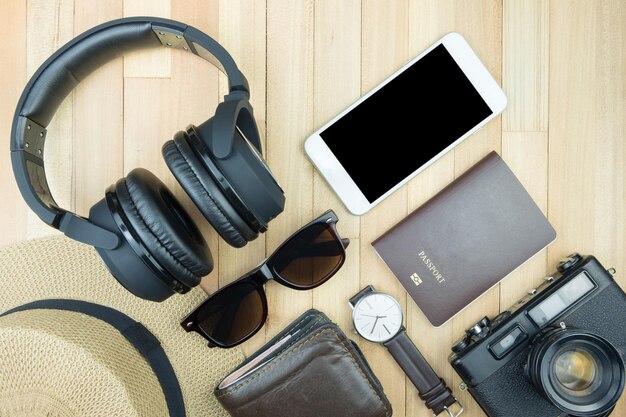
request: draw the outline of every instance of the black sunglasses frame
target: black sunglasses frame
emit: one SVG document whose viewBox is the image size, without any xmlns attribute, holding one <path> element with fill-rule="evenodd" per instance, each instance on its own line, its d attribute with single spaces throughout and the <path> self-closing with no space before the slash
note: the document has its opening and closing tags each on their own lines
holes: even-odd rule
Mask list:
<svg viewBox="0 0 626 417">
<path fill-rule="evenodd" d="M 265 261 L 248 273 L 214 293 L 196 308 L 181 322 L 181 326 L 188 332 L 196 332 L 206 339 L 209 347 L 231 348 L 248 340 L 258 332 L 265 324 L 268 314 L 267 296 L 264 287 L 267 282 L 273 280 L 289 288 L 297 290 L 307 290 L 315 288 L 325 283 L 343 266 L 346 256 L 346 249 L 350 242 L 349 238 L 340 238 L 336 228 L 338 218 L 332 209 L 328 211 L 299 229 L 281 244 Z M 278 253 L 307 229 L 318 224 L 328 225 L 330 232 L 340 245 L 342 249 L 341 259 L 338 263 L 324 278 L 312 285 L 304 286 L 295 284 L 286 280 L 276 271 L 275 258 Z M 198 316 L 200 312 L 217 294 L 230 288 L 238 285 L 250 285 L 254 286 L 262 300 L 262 318 L 257 326 L 245 336 L 234 342 L 227 344 L 219 342 L 206 333 L 198 323 Z"/>
</svg>

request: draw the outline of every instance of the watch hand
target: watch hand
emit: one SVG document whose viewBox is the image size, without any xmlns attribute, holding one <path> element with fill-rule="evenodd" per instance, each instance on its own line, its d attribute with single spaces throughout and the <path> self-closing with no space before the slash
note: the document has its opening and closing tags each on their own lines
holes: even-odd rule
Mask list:
<svg viewBox="0 0 626 417">
<path fill-rule="evenodd" d="M 377 322 L 379 318 L 380 317 L 376 316 L 376 319 L 373 326 L 371 331 L 370 334 L 373 334 L 373 332 L 377 323 Z"/>
<path fill-rule="evenodd" d="M 379 316 L 371 315 L 363 314 L 361 315 L 366 317 L 381 318 L 386 318 L 386 316 Z"/>
</svg>

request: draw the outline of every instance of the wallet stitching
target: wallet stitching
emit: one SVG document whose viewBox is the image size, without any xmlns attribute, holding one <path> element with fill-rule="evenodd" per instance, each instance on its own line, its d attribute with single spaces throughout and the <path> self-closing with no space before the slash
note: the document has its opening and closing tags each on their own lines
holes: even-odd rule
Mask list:
<svg viewBox="0 0 626 417">
<path fill-rule="evenodd" d="M 304 347 L 308 343 L 323 333 L 328 331 L 332 332 L 349 354 L 353 364 L 361 375 L 367 382 L 370 388 L 377 398 L 380 404 L 385 411 L 385 416 L 390 416 L 389 411 L 379 394 L 374 388 L 369 378 L 364 373 L 356 361 L 351 351 L 340 338 L 338 333 L 332 328 L 326 328 L 319 331 L 309 338 L 303 341 L 302 344 L 295 349 L 285 355 L 272 364 L 267 366 L 266 368 L 251 378 L 234 387 L 230 390 L 228 390 L 216 396 L 218 398 L 227 397 L 245 386 L 273 368 L 283 360 L 294 354 Z"/>
<path fill-rule="evenodd" d="M 370 378 L 367 377 L 358 363 L 352 352 L 340 337 L 340 335 L 333 329 L 327 329 L 332 331 L 335 336 L 338 340 L 344 347 L 349 354 L 353 364 L 361 375 L 367 382 L 369 386 L 372 391 L 376 396 L 379 402 L 385 411 L 385 416 L 391 416 L 385 404 L 382 400 L 379 394 L 376 390 L 372 385 Z"/>
</svg>

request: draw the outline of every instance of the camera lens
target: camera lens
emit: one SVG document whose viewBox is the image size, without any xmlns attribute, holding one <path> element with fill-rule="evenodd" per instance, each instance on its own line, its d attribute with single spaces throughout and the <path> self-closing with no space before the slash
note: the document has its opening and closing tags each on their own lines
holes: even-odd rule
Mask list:
<svg viewBox="0 0 626 417">
<path fill-rule="evenodd" d="M 624 390 L 625 374 L 624 363 L 618 351 L 607 340 L 589 332 L 573 329 L 563 329 L 559 328 L 548 332 L 534 344 L 530 351 L 528 363 L 528 375 L 537 390 L 556 407 L 572 415 L 581 416 L 596 416 L 601 415 L 612 409 Z"/>
<path fill-rule="evenodd" d="M 590 387 L 594 388 L 599 372 L 599 367 L 598 363 L 591 352 L 581 348 L 567 349 L 561 353 L 555 358 L 553 367 L 556 381 L 561 385 L 561 388 L 570 392 L 570 394 L 580 396 L 588 392 Z"/>
</svg>

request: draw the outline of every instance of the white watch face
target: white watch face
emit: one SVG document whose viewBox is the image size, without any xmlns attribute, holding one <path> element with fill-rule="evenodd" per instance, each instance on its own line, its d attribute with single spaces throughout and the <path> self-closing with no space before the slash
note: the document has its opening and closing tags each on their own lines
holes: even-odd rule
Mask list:
<svg viewBox="0 0 626 417">
<path fill-rule="evenodd" d="M 384 342 L 390 339 L 398 333 L 402 325 L 403 317 L 401 308 L 397 301 L 392 297 L 386 294 L 380 293 L 372 293 L 360 299 L 355 306 L 353 312 L 353 322 L 358 333 L 364 338 L 370 341 L 379 343 Z"/>
</svg>

